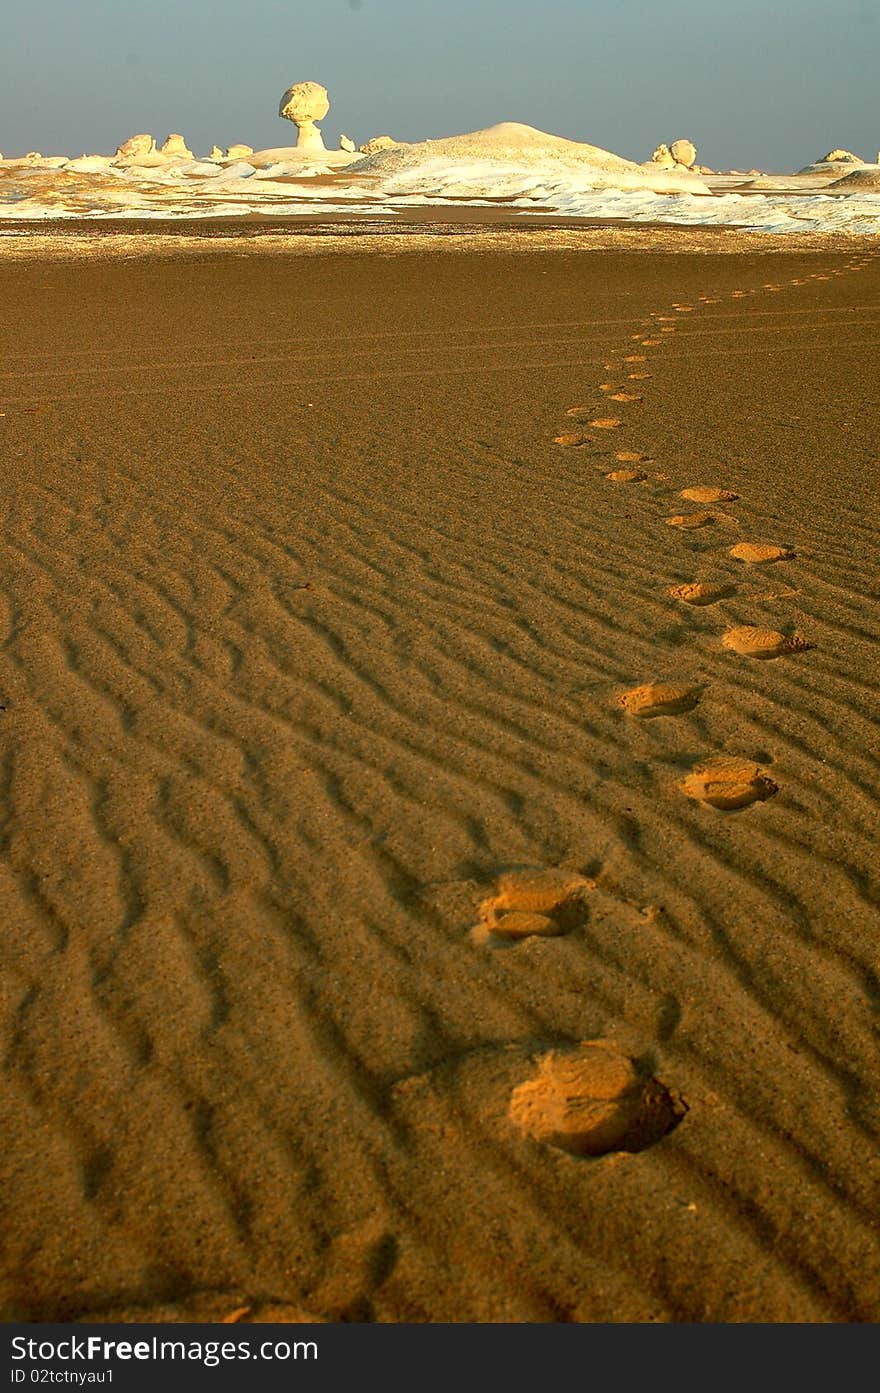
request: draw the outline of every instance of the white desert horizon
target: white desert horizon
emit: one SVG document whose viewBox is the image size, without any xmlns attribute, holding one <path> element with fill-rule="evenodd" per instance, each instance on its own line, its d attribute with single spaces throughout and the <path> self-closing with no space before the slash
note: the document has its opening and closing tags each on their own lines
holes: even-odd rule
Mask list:
<svg viewBox="0 0 880 1393">
<path fill-rule="evenodd" d="M 377 136 L 358 147 L 344 135 L 339 149 L 327 150 L 309 110 L 320 120 L 329 105 L 323 87 L 303 82 L 285 92 L 280 112 L 300 112 L 297 144 L 255 149 L 239 143 L 196 157 L 181 133 L 170 134 L 160 147 L 147 132 L 131 137 L 110 154 L 44 156 L 36 151 L 0 161 L 0 221 L 175 219 L 335 215 L 395 219 L 411 208 L 504 206 L 524 221 L 531 215 L 672 225 L 729 227 L 775 234 L 814 232 L 872 234 L 880 232 L 880 166 L 838 147 L 792 172 L 757 169 L 716 171 L 698 163 L 696 145 L 682 138 L 658 146 L 642 164 L 593 145 L 556 136 L 520 122 L 506 121 L 465 134 L 413 142 Z"/>
</svg>

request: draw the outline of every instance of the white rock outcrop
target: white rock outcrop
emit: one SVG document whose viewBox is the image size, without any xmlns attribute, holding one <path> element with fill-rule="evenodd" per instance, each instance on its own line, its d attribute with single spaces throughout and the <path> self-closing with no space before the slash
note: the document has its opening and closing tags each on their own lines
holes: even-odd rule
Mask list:
<svg viewBox="0 0 880 1393">
<path fill-rule="evenodd" d="M 387 135 L 382 135 L 370 139 L 359 147 L 359 153 L 366 155 L 372 155 L 388 149 L 395 148 L 399 143 L 391 137 Z"/>
<path fill-rule="evenodd" d="M 684 137 L 674 141 L 670 147 L 670 152 L 675 163 L 690 169 L 696 161 L 697 151 L 693 143 Z"/>
<path fill-rule="evenodd" d="M 313 81 L 305 81 L 292 85 L 282 96 L 279 106 L 279 116 L 295 123 L 298 130 L 297 149 L 306 152 L 325 150 L 322 134 L 315 123 L 325 118 L 330 108 L 329 97 L 326 88 Z"/>
<path fill-rule="evenodd" d="M 145 158 L 158 155 L 155 139 L 149 133 L 141 133 L 131 137 L 118 147 L 114 159 L 118 162 L 124 162 L 139 163 Z"/>
<path fill-rule="evenodd" d="M 194 158 L 193 152 L 187 147 L 184 137 L 178 133 L 170 133 L 158 152 L 165 158 L 179 158 L 191 160 Z"/>
<path fill-rule="evenodd" d="M 223 152 L 216 144 L 213 145 L 208 159 L 215 162 L 224 159 Z"/>
<path fill-rule="evenodd" d="M 684 192 L 707 195 L 711 190 L 695 173 L 678 165 L 668 170 L 650 162 L 647 168 L 596 146 L 566 139 L 516 122 L 503 122 L 489 128 L 452 137 L 413 143 L 399 143 L 365 154 L 349 168 L 354 172 L 374 172 L 385 178 L 394 178 L 395 192 L 440 194 L 447 191 L 457 197 L 518 196 L 523 186 L 532 187 L 536 169 L 541 180 L 577 176 L 580 188 L 640 189 L 655 192 Z"/>
<path fill-rule="evenodd" d="M 343 133 L 340 136 L 339 145 L 341 150 L 351 153 L 356 152 L 357 148 L 354 141 L 350 137 Z"/>
<path fill-rule="evenodd" d="M 225 158 L 238 160 L 245 159 L 254 152 L 252 147 L 246 144 L 240 143 L 234 143 L 227 148 Z"/>
<path fill-rule="evenodd" d="M 839 148 L 835 148 L 815 162 L 818 163 L 836 163 L 840 162 L 860 165 L 865 162 L 858 156 L 846 150 Z"/>
<path fill-rule="evenodd" d="M 676 163 L 670 150 L 666 144 L 660 144 L 655 149 L 648 163 L 664 168 L 673 168 Z"/>
<path fill-rule="evenodd" d="M 650 161 L 646 162 L 646 167 L 657 166 L 663 169 L 691 169 L 695 166 L 697 154 L 696 146 L 689 140 L 682 138 L 672 142 L 671 146 L 661 143 L 655 148 Z"/>
</svg>

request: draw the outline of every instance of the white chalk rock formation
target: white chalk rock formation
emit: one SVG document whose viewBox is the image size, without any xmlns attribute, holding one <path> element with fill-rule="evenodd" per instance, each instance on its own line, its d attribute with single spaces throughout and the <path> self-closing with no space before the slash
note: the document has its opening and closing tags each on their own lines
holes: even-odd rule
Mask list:
<svg viewBox="0 0 880 1393">
<path fill-rule="evenodd" d="M 119 162 L 126 162 L 137 163 L 142 161 L 144 157 L 151 157 L 157 154 L 156 142 L 150 134 L 142 133 L 131 137 L 120 145 L 116 151 L 115 160 Z"/>
<path fill-rule="evenodd" d="M 282 96 L 279 106 L 279 116 L 295 123 L 298 130 L 297 149 L 306 152 L 325 150 L 323 139 L 315 122 L 325 118 L 330 108 L 329 96 L 326 89 L 318 83 L 307 81 L 292 85 Z"/>
<path fill-rule="evenodd" d="M 356 152 L 357 148 L 354 141 L 350 137 L 343 133 L 340 136 L 340 140 L 339 145 L 341 150 L 351 153 Z"/>
<path fill-rule="evenodd" d="M 253 147 L 242 143 L 234 143 L 227 148 L 225 158 L 238 160 L 245 159 L 253 153 Z"/>
<path fill-rule="evenodd" d="M 190 160 L 194 158 L 193 152 L 187 147 L 184 137 L 178 133 L 170 133 L 158 152 L 165 158 L 181 158 Z"/>
<path fill-rule="evenodd" d="M 682 138 L 674 141 L 669 149 L 674 162 L 689 169 L 695 164 L 697 152 L 696 148 L 690 140 Z"/>
<path fill-rule="evenodd" d="M 815 163 L 835 163 L 842 162 L 860 165 L 865 163 L 860 157 L 850 152 L 840 148 L 834 148 Z"/>
<path fill-rule="evenodd" d="M 656 192 L 684 192 L 707 195 L 711 190 L 698 176 L 678 165 L 668 171 L 652 163 L 646 168 L 598 147 L 573 141 L 514 122 L 504 122 L 486 129 L 457 136 L 408 144 L 403 143 L 364 156 L 349 167 L 352 172 L 374 172 L 393 182 L 393 192 L 486 197 L 501 193 L 514 198 L 533 186 L 536 169 L 542 181 L 556 177 L 567 182 L 574 174 L 581 188 L 641 189 Z"/>
<path fill-rule="evenodd" d="M 648 164 L 658 165 L 662 168 L 673 168 L 676 162 L 668 146 L 664 144 L 660 144 L 654 151 Z"/>
<path fill-rule="evenodd" d="M 370 139 L 359 147 L 359 153 L 367 156 L 379 153 L 382 151 L 394 148 L 399 144 L 394 139 L 387 135 L 382 135 Z"/>
<path fill-rule="evenodd" d="M 219 161 L 224 158 L 222 150 L 215 144 L 214 144 L 208 157 L 209 160 L 213 162 Z"/>
</svg>

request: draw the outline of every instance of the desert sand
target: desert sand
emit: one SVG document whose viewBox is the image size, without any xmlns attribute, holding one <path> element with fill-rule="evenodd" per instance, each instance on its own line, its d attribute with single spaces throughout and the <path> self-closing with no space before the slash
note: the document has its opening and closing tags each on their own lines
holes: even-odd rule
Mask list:
<svg viewBox="0 0 880 1393">
<path fill-rule="evenodd" d="M 86 233 L 0 245 L 0 444 L 5 468 L 0 562 L 2 803 L 2 1318 L 551 1322 L 854 1322 L 880 1319 L 877 1004 L 877 403 L 880 264 L 876 240 L 794 245 L 708 232 L 553 233 L 536 230 L 367 238 L 337 227 L 338 257 L 323 238 Z"/>
</svg>

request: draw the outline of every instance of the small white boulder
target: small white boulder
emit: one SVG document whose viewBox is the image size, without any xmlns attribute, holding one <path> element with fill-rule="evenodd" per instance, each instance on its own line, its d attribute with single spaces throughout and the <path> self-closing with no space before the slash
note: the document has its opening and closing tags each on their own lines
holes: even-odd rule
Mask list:
<svg viewBox="0 0 880 1393">
<path fill-rule="evenodd" d="M 670 148 L 671 156 L 676 163 L 690 169 L 696 161 L 697 149 L 689 139 L 681 138 L 674 141 Z"/>
<path fill-rule="evenodd" d="M 359 153 L 366 155 L 372 155 L 388 149 L 394 148 L 399 144 L 393 138 L 387 135 L 382 135 L 370 139 L 359 147 Z"/>
</svg>

